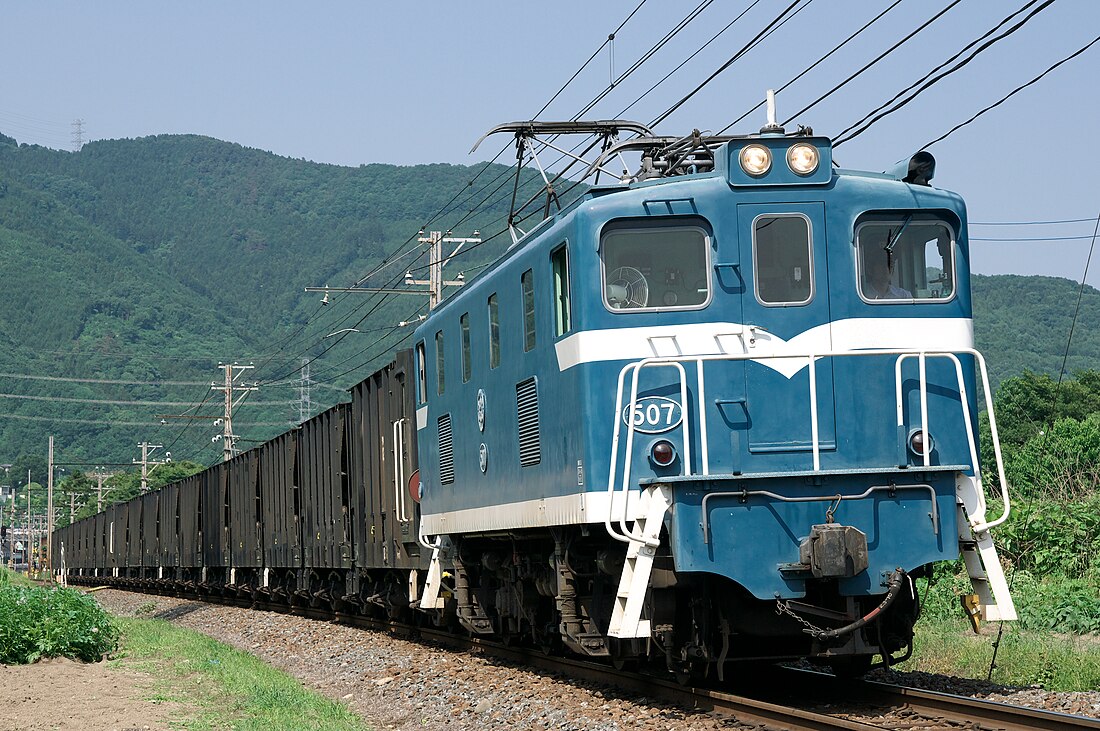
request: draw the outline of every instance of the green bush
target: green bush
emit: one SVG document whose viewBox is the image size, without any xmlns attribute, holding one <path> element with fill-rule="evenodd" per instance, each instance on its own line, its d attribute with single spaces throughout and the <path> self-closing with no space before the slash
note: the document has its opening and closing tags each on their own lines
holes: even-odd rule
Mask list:
<svg viewBox="0 0 1100 731">
<path fill-rule="evenodd" d="M 33 663 L 41 658 L 63 656 L 86 661 L 95 661 L 118 646 L 119 631 L 112 619 L 89 597 L 73 589 L 66 588 L 18 587 L 9 585 L 0 587 L 0 663 L 9 664 Z"/>
</svg>

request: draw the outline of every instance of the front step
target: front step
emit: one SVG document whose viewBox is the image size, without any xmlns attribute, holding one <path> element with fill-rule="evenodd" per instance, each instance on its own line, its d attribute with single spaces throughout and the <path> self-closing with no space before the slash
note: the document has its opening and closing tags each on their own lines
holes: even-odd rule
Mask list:
<svg viewBox="0 0 1100 731">
<path fill-rule="evenodd" d="M 1017 614 L 999 558 L 990 532 L 986 530 L 975 535 L 971 529 L 971 520 L 976 519 L 984 522 L 984 510 L 980 510 L 979 492 L 982 488 L 980 482 L 963 474 L 957 482 L 957 500 L 959 547 L 975 593 L 978 597 L 978 610 L 983 621 L 1011 621 L 1017 619 Z"/>
<path fill-rule="evenodd" d="M 672 505 L 672 488 L 666 485 L 655 485 L 644 488 L 641 498 L 642 517 L 637 520 L 627 550 L 608 633 L 609 636 L 621 639 L 650 637 L 650 621 L 640 619 L 649 585 L 654 558 L 658 547 L 664 516 Z"/>
</svg>

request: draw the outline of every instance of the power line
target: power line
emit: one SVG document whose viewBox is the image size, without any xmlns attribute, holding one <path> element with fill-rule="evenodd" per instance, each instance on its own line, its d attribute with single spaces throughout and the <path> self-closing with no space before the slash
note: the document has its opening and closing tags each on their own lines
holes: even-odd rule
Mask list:
<svg viewBox="0 0 1100 731">
<path fill-rule="evenodd" d="M 1084 240 L 1093 238 L 1092 236 L 1084 235 L 1082 236 L 1041 237 L 969 237 L 970 241 L 1010 242 L 1019 241 L 1019 242 L 1030 241 L 1055 241 L 1078 240 Z"/>
<path fill-rule="evenodd" d="M 842 131 L 833 143 L 834 148 L 859 136 L 880 120 L 906 106 L 926 90 L 941 80 L 954 74 L 967 65 L 980 54 L 1000 41 L 1014 34 L 1041 12 L 1052 4 L 1055 0 L 1046 0 L 1014 25 L 995 37 L 989 36 L 1011 19 L 1039 0 L 1031 0 L 1015 12 L 1006 18 L 997 26 L 978 38 L 953 57 L 928 73 L 925 77 L 898 94 L 894 99 L 911 90 L 914 91 L 889 108 L 884 108 L 894 100 L 887 102 L 868 114 L 861 120 Z M 966 50 L 986 38 L 990 39 L 976 48 L 971 54 L 950 68 L 934 76 L 930 76 Z M 920 86 L 914 90 L 918 83 Z"/>
<path fill-rule="evenodd" d="M 980 222 L 970 221 L 969 226 L 1017 226 L 1040 225 L 1073 224 L 1071 223 L 1094 222 L 1100 219 L 1097 217 L 1087 218 L 1054 220 L 1038 221 L 1016 221 L 994 222 Z"/>
<path fill-rule="evenodd" d="M 914 37 L 940 18 L 957 5 L 962 0 L 952 0 L 948 5 L 901 39 L 825 93 L 795 113 L 781 124 L 785 126 L 835 93 Z"/>
<path fill-rule="evenodd" d="M 777 89 L 775 94 L 779 94 L 833 55 L 858 36 L 902 2 L 902 0 L 896 0 L 894 2 L 825 54 L 812 64 Z M 725 134 L 729 129 L 743 120 L 766 103 L 763 99 L 717 133 L 720 135 Z"/>
<path fill-rule="evenodd" d="M 0 393 L 0 398 L 24 400 L 108 405 L 147 406 L 169 406 L 174 407 L 190 405 L 194 402 L 134 400 L 116 400 L 77 398 Z M 277 401 L 254 402 L 250 405 L 257 406 L 272 406 L 292 404 L 298 402 L 291 400 Z"/>
<path fill-rule="evenodd" d="M 33 380 L 63 382 L 142 386 L 199 386 L 206 385 L 206 382 L 186 381 L 137 381 L 87 378 L 77 378 L 9 373 L 0 373 L 0 378 L 7 378 L 23 380 Z"/>
<path fill-rule="evenodd" d="M 762 38 L 772 27 L 779 23 L 798 5 L 805 0 L 794 0 L 759 33 L 747 44 L 738 51 L 694 89 L 652 121 L 651 126 L 655 126 L 666 119 L 714 79 L 728 68 L 750 49 L 757 40 Z M 807 4 L 813 1 L 807 0 Z"/>
<path fill-rule="evenodd" d="M 945 139 L 956 131 L 968 125 L 989 111 L 999 106 L 1016 94 L 1036 83 L 1057 68 L 1070 60 L 1083 53 L 1100 40 L 1099 35 L 1086 45 L 1051 66 L 1030 81 L 1016 88 L 994 103 L 984 108 L 965 121 L 955 126 L 939 137 L 920 148 L 925 149 Z"/>
</svg>

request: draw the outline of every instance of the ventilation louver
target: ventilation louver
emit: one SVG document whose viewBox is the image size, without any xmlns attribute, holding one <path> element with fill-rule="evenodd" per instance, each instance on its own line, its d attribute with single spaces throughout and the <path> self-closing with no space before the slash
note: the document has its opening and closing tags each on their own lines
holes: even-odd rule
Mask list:
<svg viewBox="0 0 1100 731">
<path fill-rule="evenodd" d="M 448 413 L 438 418 L 439 470 L 441 484 L 451 484 L 455 480 L 451 415 Z"/>
<path fill-rule="evenodd" d="M 516 390 L 520 465 L 525 466 L 531 466 L 541 463 L 541 453 L 537 380 L 533 377 L 517 384 Z"/>
</svg>

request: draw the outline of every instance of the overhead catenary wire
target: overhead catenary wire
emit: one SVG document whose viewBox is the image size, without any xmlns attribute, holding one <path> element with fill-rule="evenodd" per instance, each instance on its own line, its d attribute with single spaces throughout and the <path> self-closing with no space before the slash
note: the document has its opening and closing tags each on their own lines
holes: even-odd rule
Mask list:
<svg viewBox="0 0 1100 731">
<path fill-rule="evenodd" d="M 961 2 L 961 0 L 952 0 L 946 6 L 905 36 L 853 73 L 782 122 L 783 125 L 787 125 L 834 94 L 885 58 L 942 17 L 953 8 Z"/>
<path fill-rule="evenodd" d="M 1088 50 L 1100 40 L 1100 36 L 1097 36 L 1087 44 L 1049 67 L 1044 71 L 1029 81 L 1015 88 L 996 102 L 985 107 L 963 122 L 956 125 L 940 136 L 924 145 L 921 149 L 925 149 L 945 139 L 955 132 L 967 126 L 991 110 L 996 108 L 1021 91 L 1033 85 L 1059 67 Z"/>
<path fill-rule="evenodd" d="M 892 105 L 888 102 L 877 110 L 867 114 L 861 121 L 851 125 L 839 134 L 833 144 L 834 148 L 861 135 L 879 121 L 909 104 L 921 94 L 935 84 L 959 71 L 979 55 L 997 43 L 1015 34 L 1041 12 L 1052 4 L 1055 0 L 1045 0 L 1012 26 L 996 36 L 990 36 L 1001 26 L 1039 0 L 1031 0 L 995 27 L 971 43 L 968 48 L 987 38 L 967 56 L 945 71 L 931 75 L 955 58 L 950 59 L 898 95 L 909 93 Z"/>
<path fill-rule="evenodd" d="M 734 54 L 723 64 L 695 88 L 654 119 L 650 126 L 655 126 L 667 118 L 734 63 L 751 48 L 755 41 L 761 37 L 774 26 L 779 23 L 797 6 L 806 0 L 795 0 L 782 11 L 782 12 L 766 25 L 760 33 Z"/>
<path fill-rule="evenodd" d="M 777 95 L 798 81 L 849 43 L 869 28 L 876 22 L 900 4 L 903 0 L 896 0 L 891 4 L 846 38 L 823 55 L 819 59 L 775 90 Z M 719 135 L 724 134 L 731 128 L 762 107 L 767 102 L 762 100 L 745 112 L 739 117 L 728 124 L 718 132 Z"/>
</svg>

